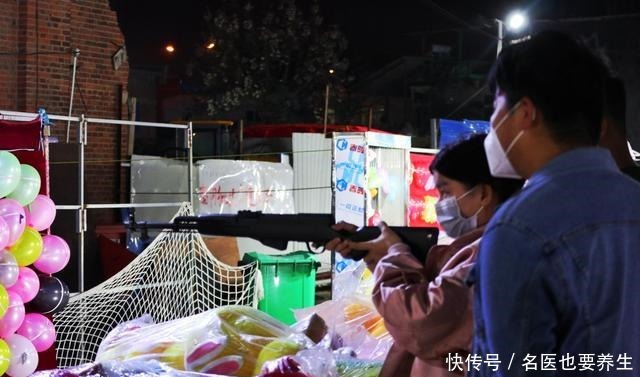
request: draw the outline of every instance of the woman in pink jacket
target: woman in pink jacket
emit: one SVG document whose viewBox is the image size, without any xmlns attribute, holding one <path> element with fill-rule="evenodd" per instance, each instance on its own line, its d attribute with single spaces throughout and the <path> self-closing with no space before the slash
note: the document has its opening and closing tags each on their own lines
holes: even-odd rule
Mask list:
<svg viewBox="0 0 640 377">
<path fill-rule="evenodd" d="M 437 245 L 431 248 L 424 263 L 416 259 L 399 237 L 384 224 L 380 224 L 381 236 L 375 240 L 359 243 L 338 239 L 331 240 L 325 247 L 347 256 L 351 249 L 368 250 L 365 262 L 374 275 L 373 301 L 394 341 L 381 372 L 380 377 L 431 377 L 464 375 L 467 369 L 473 329 L 472 304 L 472 289 L 464 282 L 474 263 L 483 229 L 499 205 L 522 187 L 522 180 L 496 178 L 491 176 L 483 146 L 485 135 L 477 134 L 443 148 L 436 156 L 430 167 L 441 198 L 436 205 L 437 219 L 447 235 L 455 239 L 450 245 Z M 338 230 L 355 228 L 351 224 L 340 223 L 333 226 Z"/>
</svg>

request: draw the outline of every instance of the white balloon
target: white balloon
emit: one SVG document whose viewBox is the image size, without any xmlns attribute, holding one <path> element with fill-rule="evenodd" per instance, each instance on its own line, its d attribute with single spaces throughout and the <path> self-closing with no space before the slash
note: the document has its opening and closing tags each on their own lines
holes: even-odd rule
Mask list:
<svg viewBox="0 0 640 377">
<path fill-rule="evenodd" d="M 29 339 L 21 335 L 13 334 L 4 339 L 9 346 L 11 354 L 11 359 L 9 367 L 6 374 L 12 377 L 26 377 L 33 373 L 37 367 L 38 363 L 38 354 L 35 348 Z"/>
<path fill-rule="evenodd" d="M 4 285 L 7 288 L 11 287 L 17 282 L 19 275 L 19 267 L 15 258 L 9 251 L 5 250 L 0 250 L 0 284 Z"/>
</svg>

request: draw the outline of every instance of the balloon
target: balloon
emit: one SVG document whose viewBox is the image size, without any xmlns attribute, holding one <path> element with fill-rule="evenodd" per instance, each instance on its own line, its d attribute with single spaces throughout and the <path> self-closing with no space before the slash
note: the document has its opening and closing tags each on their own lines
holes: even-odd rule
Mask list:
<svg viewBox="0 0 640 377">
<path fill-rule="evenodd" d="M 28 308 L 30 312 L 35 312 L 45 314 L 55 313 L 63 309 L 66 305 L 69 299 L 69 290 L 66 284 L 57 278 L 52 276 L 39 275 L 40 284 L 40 288 L 37 295 L 32 301 L 28 303 Z"/>
<path fill-rule="evenodd" d="M 19 267 L 15 258 L 9 251 L 5 250 L 0 250 L 0 284 L 4 285 L 4 287 L 9 288 L 17 282 L 19 274 Z"/>
<path fill-rule="evenodd" d="M 54 342 L 56 337 L 54 325 L 47 317 L 37 313 L 29 313 L 25 315 L 23 323 L 16 333 L 25 337 L 31 341 L 37 351 L 41 352 L 49 349 Z"/>
<path fill-rule="evenodd" d="M 0 375 L 4 375 L 10 364 L 11 356 L 11 354 L 10 349 L 8 345 L 4 340 L 0 339 Z"/>
<path fill-rule="evenodd" d="M 26 227 L 23 233 L 13 246 L 11 246 L 9 250 L 14 255 L 19 266 L 26 266 L 32 264 L 40 257 L 43 246 L 43 241 L 41 236 L 37 231 L 30 227 Z"/>
<path fill-rule="evenodd" d="M 19 273 L 17 282 L 8 290 L 11 292 L 13 292 L 19 295 L 24 303 L 31 301 L 37 294 L 39 289 L 39 280 L 37 274 L 33 270 L 28 267 L 19 267 Z"/>
<path fill-rule="evenodd" d="M 1 250 L 8 246 L 9 242 L 10 234 L 10 230 L 9 226 L 6 222 L 3 217 L 0 217 L 0 250 Z"/>
<path fill-rule="evenodd" d="M 16 200 L 6 198 L 0 200 L 0 215 L 9 227 L 10 234 L 9 239 L 8 246 L 12 246 L 22 234 L 25 228 L 26 224 L 25 212 L 21 205 Z"/>
<path fill-rule="evenodd" d="M 0 319 L 4 316 L 7 311 L 9 307 L 9 299 L 8 292 L 5 287 L 0 285 Z"/>
<path fill-rule="evenodd" d="M 14 333 L 21 325 L 25 316 L 25 308 L 21 298 L 17 293 L 12 292 L 8 292 L 9 300 L 9 307 L 4 316 L 0 320 L 0 337 L 6 340 L 8 336 Z"/>
<path fill-rule="evenodd" d="M 0 198 L 4 197 L 13 191 L 17 187 L 20 182 L 21 173 L 20 162 L 13 154 L 7 151 L 0 151 Z"/>
<path fill-rule="evenodd" d="M 47 235 L 43 237 L 43 247 L 41 255 L 34 263 L 34 266 L 40 271 L 44 273 L 51 274 L 58 272 L 66 266 L 70 258 L 70 250 L 68 245 L 65 240 L 60 237 L 53 235 Z"/>
<path fill-rule="evenodd" d="M 6 373 L 12 377 L 24 377 L 28 376 L 34 372 L 38 364 L 38 355 L 36 350 L 32 343 L 28 339 L 21 335 L 17 334 L 13 334 L 6 338 L 6 343 L 8 344 L 11 354 L 11 359 L 9 367 Z"/>
<path fill-rule="evenodd" d="M 46 195 L 37 195 L 36 197 L 25 209 L 27 225 L 32 227 L 38 231 L 42 231 L 50 227 L 56 215 L 56 210 L 54 202 Z"/>
<path fill-rule="evenodd" d="M 40 190 L 41 180 L 39 173 L 36 169 L 29 165 L 21 164 L 21 175 L 19 185 L 6 197 L 14 199 L 24 206 L 32 202 L 38 194 Z"/>
</svg>

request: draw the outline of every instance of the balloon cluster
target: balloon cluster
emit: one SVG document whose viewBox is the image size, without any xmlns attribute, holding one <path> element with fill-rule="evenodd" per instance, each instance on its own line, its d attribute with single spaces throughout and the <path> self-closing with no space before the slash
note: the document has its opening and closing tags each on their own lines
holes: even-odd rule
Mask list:
<svg viewBox="0 0 640 377">
<path fill-rule="evenodd" d="M 49 228 L 55 218 L 56 210 L 53 201 L 47 196 L 39 194 L 41 182 L 39 173 L 32 166 L 20 163 L 14 155 L 7 151 L 0 151 L 0 375 L 5 373 L 12 377 L 20 377 L 27 376 L 34 372 L 38 364 L 38 353 L 50 348 L 53 344 L 56 336 L 53 324 L 45 315 L 61 310 L 67 303 L 69 295 L 68 287 L 59 279 L 50 275 L 63 269 L 69 261 L 70 249 L 66 242 L 56 235 L 40 235 Z"/>
</svg>

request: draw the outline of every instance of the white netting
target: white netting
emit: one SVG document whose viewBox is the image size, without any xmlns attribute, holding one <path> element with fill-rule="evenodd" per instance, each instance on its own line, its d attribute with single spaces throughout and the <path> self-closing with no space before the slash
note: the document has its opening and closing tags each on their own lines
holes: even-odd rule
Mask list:
<svg viewBox="0 0 640 377">
<path fill-rule="evenodd" d="M 57 333 L 56 355 L 58 367 L 67 367 L 93 361 L 101 341 L 116 325 L 149 313 L 157 323 L 204 312 L 209 309 L 226 305 L 254 305 L 254 278 L 258 267 L 255 263 L 239 267 L 229 266 L 213 258 L 198 232 L 177 232 L 163 231 L 156 238 L 138 257 L 119 273 L 93 289 L 72 297 L 64 310 L 54 315 L 53 320 Z M 186 204 L 181 207 L 176 216 L 193 215 L 190 205 Z"/>
</svg>

